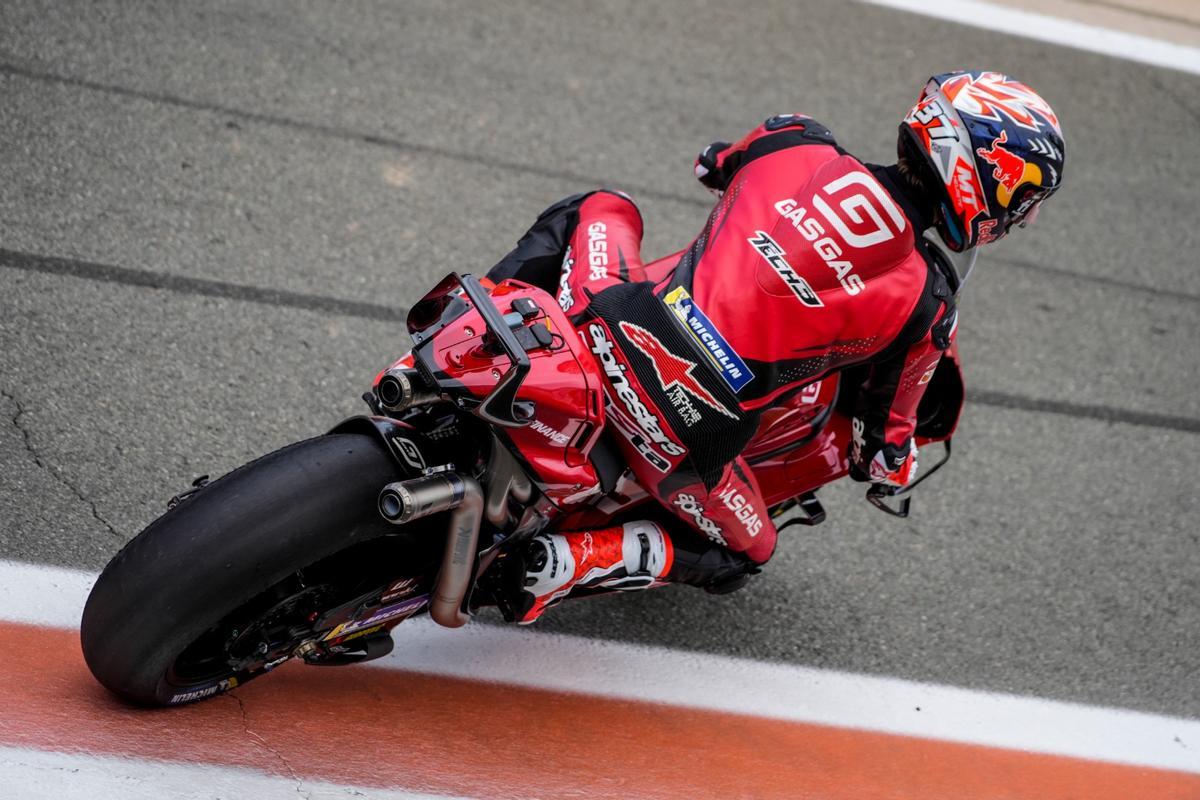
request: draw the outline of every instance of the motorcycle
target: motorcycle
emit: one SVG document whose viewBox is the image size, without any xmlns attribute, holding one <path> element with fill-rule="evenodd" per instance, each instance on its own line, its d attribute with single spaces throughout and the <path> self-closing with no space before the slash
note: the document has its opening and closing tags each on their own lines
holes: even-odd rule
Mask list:
<svg viewBox="0 0 1200 800">
<path fill-rule="evenodd" d="M 167 511 L 123 547 L 101 573 L 88 599 L 80 626 L 85 663 L 101 685 L 136 704 L 173 706 L 203 700 L 240 686 L 292 659 L 319 666 L 351 665 L 386 656 L 394 646 L 393 630 L 407 619 L 426 614 L 440 626 L 461 627 L 483 608 L 494 607 L 510 622 L 509 589 L 522 545 L 538 532 L 594 528 L 663 513 L 626 467 L 607 432 L 602 370 L 546 287 L 451 273 L 414 306 L 406 319 L 413 350 L 378 374 L 365 399 L 372 414 L 347 419 L 322 436 L 295 443 L 210 482 L 205 477 L 169 502 Z M 788 401 L 763 413 L 757 433 L 745 453 L 779 529 L 826 519 L 816 490 L 846 475 L 854 394 L 864 376 L 852 368 L 806 386 Z M 889 515 L 908 515 L 911 491 L 945 463 L 964 397 L 958 351 L 950 348 L 933 373 L 918 412 L 917 444 L 943 443 L 944 457 L 902 490 L 872 485 L 866 499 Z M 583 589 L 567 599 L 611 590 Z"/>
</svg>

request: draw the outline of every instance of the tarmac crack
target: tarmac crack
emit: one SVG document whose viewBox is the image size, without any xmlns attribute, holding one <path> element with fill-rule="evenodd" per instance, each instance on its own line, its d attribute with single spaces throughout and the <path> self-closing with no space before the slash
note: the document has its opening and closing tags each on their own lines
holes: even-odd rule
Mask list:
<svg viewBox="0 0 1200 800">
<path fill-rule="evenodd" d="M 296 782 L 295 792 L 306 800 L 311 800 L 311 791 L 304 788 L 304 780 L 296 771 L 287 757 L 269 743 L 265 737 L 251 729 L 247 710 L 245 704 L 241 698 L 233 694 L 224 695 L 237 703 L 241 716 L 243 729 L 247 736 L 264 749 L 274 756 L 283 766 L 290 778 Z"/>
<path fill-rule="evenodd" d="M 93 517 L 110 535 L 119 540 L 124 539 L 116 528 L 100 512 L 96 503 L 84 493 L 82 489 L 64 475 L 61 470 L 53 467 L 43 458 L 34 444 L 31 431 L 22 423 L 22 419 L 27 413 L 24 406 L 17 397 L 6 390 L 0 389 L 0 394 L 11 402 L 16 410 L 11 419 L 12 425 L 21 433 L 24 446 L 36 465 L 67 489 L 88 507 Z"/>
</svg>

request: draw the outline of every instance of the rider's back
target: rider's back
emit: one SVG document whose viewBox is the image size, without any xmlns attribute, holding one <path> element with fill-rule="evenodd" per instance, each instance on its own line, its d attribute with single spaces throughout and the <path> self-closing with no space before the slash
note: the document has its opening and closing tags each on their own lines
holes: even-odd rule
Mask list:
<svg viewBox="0 0 1200 800">
<path fill-rule="evenodd" d="M 792 137 L 789 145 L 748 159 L 739 167 L 707 225 L 662 291 L 667 294 L 681 286 L 754 375 L 737 393 L 744 409 L 762 408 L 794 388 L 848 365 L 875 360 L 924 336 L 941 305 L 932 297 L 934 275 L 924 254 L 913 210 L 904 207 L 867 166 L 832 143 L 831 137 Z"/>
</svg>

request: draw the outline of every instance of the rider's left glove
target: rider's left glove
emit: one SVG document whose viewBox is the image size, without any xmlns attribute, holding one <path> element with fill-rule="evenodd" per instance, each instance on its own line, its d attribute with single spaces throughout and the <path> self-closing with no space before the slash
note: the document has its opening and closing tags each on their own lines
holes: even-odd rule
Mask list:
<svg viewBox="0 0 1200 800">
<path fill-rule="evenodd" d="M 718 141 L 711 144 L 700 153 L 694 164 L 694 173 L 697 179 L 707 188 L 718 196 L 722 195 L 728 184 L 729 178 L 720 167 L 719 160 L 721 154 L 731 146 L 728 142 Z"/>
</svg>

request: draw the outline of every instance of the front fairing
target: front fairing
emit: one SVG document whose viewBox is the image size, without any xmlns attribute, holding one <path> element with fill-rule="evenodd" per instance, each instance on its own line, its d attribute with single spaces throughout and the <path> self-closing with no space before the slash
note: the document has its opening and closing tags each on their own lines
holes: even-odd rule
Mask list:
<svg viewBox="0 0 1200 800">
<path fill-rule="evenodd" d="M 746 451 L 746 457 L 751 466 L 765 502 L 770 507 L 819 488 L 848 474 L 851 436 L 851 419 L 837 402 L 838 392 L 853 392 L 855 387 L 838 385 L 845 373 L 825 378 L 820 389 L 808 393 L 814 402 L 806 404 L 802 393 L 780 409 L 781 416 L 773 420 L 764 413 L 764 423 Z M 962 410 L 964 391 L 960 360 L 955 342 L 944 353 L 926 388 L 918 408 L 915 438 L 918 447 L 950 439 L 955 432 Z M 789 428 L 781 424 L 791 421 L 795 427 Z"/>
</svg>

